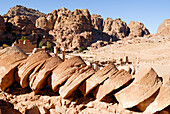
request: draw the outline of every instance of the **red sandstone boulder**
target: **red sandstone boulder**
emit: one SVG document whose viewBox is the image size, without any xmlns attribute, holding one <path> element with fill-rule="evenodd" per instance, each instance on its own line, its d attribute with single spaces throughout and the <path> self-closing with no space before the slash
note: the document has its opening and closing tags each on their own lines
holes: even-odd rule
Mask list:
<svg viewBox="0 0 170 114">
<path fill-rule="evenodd" d="M 150 97 L 161 87 L 162 83 L 160 79 L 157 75 L 155 71 L 151 68 L 146 68 L 141 70 L 134 75 L 135 79 L 134 80 L 130 85 L 119 92 L 115 94 L 115 96 L 119 103 L 125 108 L 130 108 L 137 105 Z M 151 99 L 150 99 L 151 101 L 153 100 Z"/>
<path fill-rule="evenodd" d="M 119 71 L 115 74 L 113 73 L 112 73 L 109 78 L 110 79 L 108 79 L 105 81 L 104 82 L 99 88 L 98 92 L 97 93 L 97 99 L 101 101 L 105 98 L 104 97 L 113 91 L 117 89 L 118 89 L 124 85 L 126 85 L 132 78 L 131 74 L 126 71 L 123 69 Z"/>
<path fill-rule="evenodd" d="M 118 72 L 118 71 L 115 65 L 113 64 L 114 63 L 110 64 L 105 67 L 101 70 L 98 71 L 84 82 L 85 84 L 85 86 L 83 90 L 85 91 L 80 91 L 85 95 L 86 95 L 92 91 L 92 90 L 103 82 L 108 78 L 113 75 L 117 72 Z"/>
<path fill-rule="evenodd" d="M 58 91 L 60 86 L 67 80 L 78 70 L 82 67 L 86 66 L 85 62 L 80 58 L 82 57 L 76 56 L 73 57 L 67 60 L 62 63 L 57 67 L 53 70 L 51 78 L 51 83 L 53 91 L 56 92 Z"/>
<path fill-rule="evenodd" d="M 39 51 L 41 52 L 38 52 L 29 56 L 23 63 L 22 61 L 22 63 L 19 67 L 18 75 L 20 79 L 20 84 L 22 88 L 26 88 L 27 87 L 29 82 L 28 83 L 29 76 L 34 70 L 37 66 L 44 62 L 44 61 L 50 57 L 51 57 L 49 54 L 44 51 Z"/>
<path fill-rule="evenodd" d="M 40 89 L 42 89 L 46 83 L 47 79 L 47 78 L 52 71 L 56 67 L 63 62 L 60 57 L 56 56 L 58 57 L 54 56 L 56 57 L 50 57 L 49 59 L 45 60 L 45 64 L 44 62 L 37 71 L 31 75 L 29 81 L 30 81 L 29 84 L 31 89 L 36 93 L 38 93 Z"/>
<path fill-rule="evenodd" d="M 12 86 L 12 85 L 15 81 L 14 77 L 17 66 L 21 64 L 21 62 L 23 62 L 27 57 L 27 56 L 20 48 L 16 47 L 10 47 L 6 48 L 0 51 L 0 62 L 1 60 L 0 65 L 0 86 L 3 91 L 5 91 L 8 87 Z"/>
<path fill-rule="evenodd" d="M 92 67 L 88 66 L 85 67 L 80 69 L 73 74 L 67 81 L 64 85 L 64 86 L 61 87 L 59 91 L 60 95 L 64 98 L 69 98 L 73 93 L 73 91 L 74 93 L 76 89 L 77 90 L 80 84 L 89 77 L 95 73 L 94 69 Z"/>
<path fill-rule="evenodd" d="M 163 78 L 163 85 L 162 85 L 156 98 L 146 109 L 144 113 L 148 114 L 150 113 L 154 113 L 158 111 L 160 111 L 169 106 L 170 104 L 170 96 L 169 98 L 170 94 L 170 75 L 164 75 Z"/>
</svg>

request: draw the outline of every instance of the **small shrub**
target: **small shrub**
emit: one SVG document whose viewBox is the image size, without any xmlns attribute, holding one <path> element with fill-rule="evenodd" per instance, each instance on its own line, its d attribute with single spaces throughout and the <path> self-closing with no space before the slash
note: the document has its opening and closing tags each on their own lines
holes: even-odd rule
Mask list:
<svg viewBox="0 0 170 114">
<path fill-rule="evenodd" d="M 51 44 L 48 40 L 47 43 L 46 47 L 47 45 L 46 49 L 49 50 L 51 49 Z"/>
<path fill-rule="evenodd" d="M 46 46 L 44 42 L 42 41 L 40 42 L 38 47 L 41 48 L 43 47 L 41 46 Z"/>
<path fill-rule="evenodd" d="M 3 47 L 8 47 L 10 45 L 4 44 L 3 43 Z"/>
<path fill-rule="evenodd" d="M 27 40 L 27 37 L 22 36 L 21 39 L 21 40 L 25 41 L 23 40 Z"/>
<path fill-rule="evenodd" d="M 79 48 L 79 52 L 83 52 L 84 50 L 88 50 L 87 47 L 82 46 L 82 47 Z"/>
</svg>

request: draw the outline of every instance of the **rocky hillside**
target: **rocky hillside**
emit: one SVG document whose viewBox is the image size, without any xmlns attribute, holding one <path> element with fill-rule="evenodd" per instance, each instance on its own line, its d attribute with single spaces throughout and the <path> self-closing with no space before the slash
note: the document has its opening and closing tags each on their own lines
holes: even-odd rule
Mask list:
<svg viewBox="0 0 170 114">
<path fill-rule="evenodd" d="M 150 34 L 149 30 L 145 27 L 143 23 L 135 21 L 131 21 L 129 25 L 125 22 L 120 19 L 121 18 L 116 19 L 108 18 L 105 20 L 99 15 L 93 14 L 92 16 L 87 9 L 76 9 L 73 11 L 71 11 L 63 7 L 63 8 L 55 10 L 48 14 L 44 14 L 36 10 L 24 7 L 24 6 L 17 5 L 9 10 L 7 14 L 3 15 L 0 21 L 0 33 L 1 41 L 0 45 L 6 43 L 10 45 L 17 39 L 23 36 L 27 37 L 30 40 L 38 46 L 42 38 L 44 43 L 48 40 L 53 43 L 59 47 L 65 47 L 67 51 L 73 51 L 83 47 L 93 46 L 97 48 L 101 46 L 107 45 L 117 40 L 129 37 L 133 38 L 138 37 L 142 37 Z M 159 26 L 158 33 L 160 34 L 168 34 L 168 20 Z"/>
</svg>

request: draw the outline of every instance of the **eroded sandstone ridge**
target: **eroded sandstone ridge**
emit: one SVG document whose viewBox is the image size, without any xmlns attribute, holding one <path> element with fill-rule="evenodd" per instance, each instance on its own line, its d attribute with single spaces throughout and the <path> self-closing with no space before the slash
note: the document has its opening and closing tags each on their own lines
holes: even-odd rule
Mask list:
<svg viewBox="0 0 170 114">
<path fill-rule="evenodd" d="M 79 49 L 83 47 L 89 47 L 89 46 L 98 48 L 99 47 L 107 45 L 121 39 L 128 37 L 128 36 L 133 37 L 140 37 L 144 35 L 148 35 L 149 33 L 148 29 L 141 23 L 133 21 L 134 24 L 129 24 L 129 26 L 123 21 L 120 18 L 116 19 L 108 18 L 105 20 L 99 15 L 93 14 L 92 16 L 87 9 L 75 9 L 73 12 L 63 7 L 59 9 L 55 10 L 50 13 L 46 14 L 40 12 L 36 10 L 19 5 L 9 9 L 9 11 L 0 19 L 0 41 L 1 39 L 0 45 L 6 44 L 11 45 L 14 41 L 18 41 L 21 37 L 25 37 L 38 47 L 42 43 L 46 44 L 47 42 L 51 42 L 52 46 L 56 45 L 58 47 L 64 47 L 68 51 L 74 51 Z"/>
<path fill-rule="evenodd" d="M 48 52 L 42 51 L 36 52 L 32 54 L 27 57 L 23 51 L 17 47 L 11 47 L 0 51 L 0 57 L 1 65 L 0 63 L 1 73 L 1 77 L 0 86 L 1 90 L 0 94 L 1 104 L 4 102 L 6 104 L 5 106 L 0 105 L 1 112 L 4 112 L 4 108 L 8 112 L 13 112 L 20 113 L 16 110 L 18 110 L 22 113 L 51 113 L 49 114 L 58 113 L 92 113 L 90 112 L 99 113 L 125 113 L 130 114 L 138 112 L 151 113 L 160 112 L 164 112 L 168 113 L 170 100 L 169 95 L 170 79 L 169 75 L 161 76 L 160 78 L 153 68 L 145 68 L 139 71 L 133 76 L 130 72 L 123 69 L 118 70 L 116 66 L 112 62 L 100 70 L 95 70 L 91 65 L 87 65 L 84 61 L 80 56 L 74 56 L 64 61 L 58 56 L 51 56 Z M 9 105 L 5 101 L 8 101 L 15 106 Z"/>
</svg>

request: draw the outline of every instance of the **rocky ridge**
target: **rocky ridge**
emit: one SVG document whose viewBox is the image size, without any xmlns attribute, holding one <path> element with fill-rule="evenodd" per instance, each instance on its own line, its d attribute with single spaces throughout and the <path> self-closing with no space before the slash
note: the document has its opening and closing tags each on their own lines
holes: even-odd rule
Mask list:
<svg viewBox="0 0 170 114">
<path fill-rule="evenodd" d="M 30 9 L 32 8 L 27 8 L 23 6 L 19 5 L 16 5 L 16 6 L 9 9 L 9 11 L 3 16 L 7 16 L 13 18 L 16 16 L 25 16 L 30 19 L 34 24 L 36 20 L 36 19 L 40 17 L 41 16 L 45 15 L 45 14 L 38 11 L 39 10 Z"/>
<path fill-rule="evenodd" d="M 133 38 L 136 37 L 142 37 L 145 35 L 150 35 L 149 30 L 145 27 L 143 23 L 135 21 L 133 21 L 128 25 L 123 21 L 120 18 L 116 19 L 108 18 L 105 20 L 99 15 L 93 14 L 92 16 L 87 9 L 76 9 L 73 11 L 71 11 L 63 7 L 63 8 L 55 10 L 48 14 L 44 14 L 36 10 L 22 6 L 18 5 L 10 9 L 7 14 L 3 15 L 3 19 L 0 19 L 0 33 L 1 45 L 7 43 L 5 44 L 11 45 L 16 39 L 20 39 L 23 36 L 27 37 L 30 41 L 38 45 L 42 40 L 45 44 L 48 41 L 60 48 L 63 47 L 68 51 L 74 51 L 83 47 L 87 47 L 91 46 L 97 48 L 107 45 L 115 41 L 129 37 Z M 159 35 L 168 34 L 168 20 L 167 20 L 159 27 L 158 31 Z"/>
<path fill-rule="evenodd" d="M 169 91 L 169 87 L 170 75 L 159 77 L 153 68 L 146 68 L 132 75 L 131 72 L 124 70 L 125 69 L 118 70 L 114 64 L 112 63 L 109 64 L 102 69 L 97 71 L 91 66 L 87 65 L 79 56 L 72 57 L 65 61 L 63 61 L 59 58 L 53 60 L 54 65 L 50 66 L 53 69 L 49 70 L 45 67 L 50 58 L 52 59 L 47 52 L 41 51 L 36 53 L 35 53 L 19 62 L 19 66 L 13 66 L 17 69 L 14 70 L 15 73 L 0 75 L 3 82 L 1 81 L 1 91 L 0 96 L 2 100 L 8 101 L 15 105 L 13 107 L 23 113 L 31 111 L 50 113 L 87 113 L 92 111 L 96 113 L 137 113 L 133 111 L 135 110 L 138 112 L 154 112 L 158 112 L 162 111 L 167 112 L 169 111 L 169 94 L 165 91 Z M 1 50 L 0 54 L 1 61 L 3 61 L 3 57 L 7 56 L 11 56 L 17 52 L 23 53 L 18 48 L 14 47 L 10 47 L 5 50 Z M 7 87 L 2 83 L 7 82 L 9 76 L 14 76 L 14 81 Z M 43 76 L 43 80 L 38 77 L 37 73 L 44 72 L 44 68 L 47 69 L 48 74 Z M 155 108 L 151 111 L 149 106 L 158 107 L 160 109 Z M 44 60 L 40 61 L 38 56 L 43 56 Z M 164 103 L 161 108 L 157 102 Z M 35 81 L 43 86 L 39 86 L 38 84 L 34 85 Z M 6 62 L 11 66 L 15 63 Z M 0 67 L 2 70 L 4 66 L 3 63 Z M 24 81 L 22 81 L 22 77 L 26 77 Z M 26 72 L 23 74 L 19 72 L 21 71 Z M 33 65 L 30 63 L 34 61 Z M 165 87 L 167 89 L 160 89 Z M 13 61 L 17 61 L 15 58 Z"/>
</svg>

